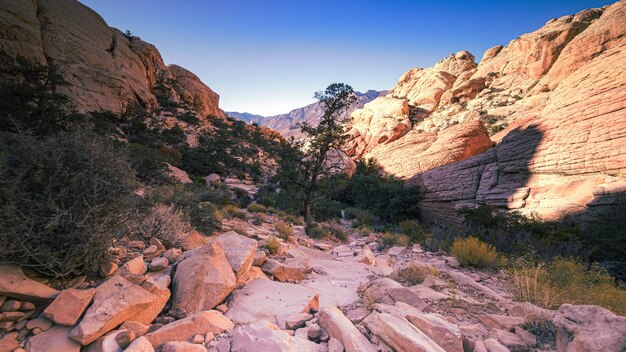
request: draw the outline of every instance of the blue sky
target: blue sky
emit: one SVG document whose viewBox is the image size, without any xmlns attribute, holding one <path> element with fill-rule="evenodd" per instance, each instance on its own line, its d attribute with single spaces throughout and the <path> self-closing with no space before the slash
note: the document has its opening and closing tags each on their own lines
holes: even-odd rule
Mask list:
<svg viewBox="0 0 626 352">
<path fill-rule="evenodd" d="M 301 1 L 297 0 L 80 0 L 98 12 L 111 27 L 127 30 L 158 47 L 166 63 L 175 63 L 192 71 L 221 96 L 220 105 L 224 110 L 270 115 L 284 113 L 313 102 L 313 93 L 334 82 L 348 83 L 358 90 L 391 88 L 403 72 L 413 67 L 428 67 L 452 52 L 468 50 L 480 60 L 485 49 L 500 44 L 505 44 L 520 35 L 537 29 L 550 19 L 578 12 L 583 9 L 604 6 L 612 1 L 588 0 L 515 0 L 482 1 L 334 0 Z"/>
</svg>

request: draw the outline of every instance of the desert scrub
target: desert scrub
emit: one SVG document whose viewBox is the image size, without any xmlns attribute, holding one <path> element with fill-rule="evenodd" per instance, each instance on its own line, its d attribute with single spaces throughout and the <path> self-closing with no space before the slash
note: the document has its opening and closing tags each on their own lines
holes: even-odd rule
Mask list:
<svg viewBox="0 0 626 352">
<path fill-rule="evenodd" d="M 282 217 L 284 221 L 290 223 L 294 225 L 300 226 L 304 225 L 304 221 L 302 217 L 295 216 L 295 215 L 288 214 Z"/>
<path fill-rule="evenodd" d="M 280 242 L 277 238 L 273 237 L 271 237 L 266 246 L 270 254 L 276 254 L 278 251 L 281 245 Z"/>
<path fill-rule="evenodd" d="M 288 224 L 282 221 L 278 221 L 274 226 L 279 235 L 279 237 L 285 240 L 289 239 L 293 234 L 293 228 Z"/>
<path fill-rule="evenodd" d="M 414 262 L 409 264 L 401 267 L 396 272 L 392 273 L 392 278 L 398 281 L 406 283 L 412 286 L 414 285 L 421 284 L 424 280 L 431 272 L 430 267 L 425 265 Z"/>
<path fill-rule="evenodd" d="M 356 229 L 358 233 L 362 236 L 368 236 L 372 233 L 374 232 L 372 228 L 366 225 L 362 225 L 356 228 Z"/>
<path fill-rule="evenodd" d="M 313 222 L 310 222 L 305 225 L 305 231 L 308 236 L 312 238 L 322 238 L 327 236 L 328 235 L 321 226 L 317 223 Z"/>
<path fill-rule="evenodd" d="M 597 264 L 589 265 L 577 260 L 557 258 L 547 263 L 541 262 L 537 263 L 518 261 L 510 271 L 512 275 L 511 290 L 516 300 L 529 302 L 545 308 L 554 309 L 565 303 L 598 305 L 610 310 L 619 315 L 626 315 L 626 290 L 619 288 L 616 284 L 615 279 L 604 269 Z"/>
<path fill-rule="evenodd" d="M 329 235 L 334 237 L 341 242 L 347 242 L 348 238 L 348 232 L 341 226 L 342 225 L 329 223 L 322 226 L 325 233 Z"/>
<path fill-rule="evenodd" d="M 234 205 L 227 205 L 223 208 L 222 212 L 228 219 L 232 219 L 234 217 L 244 220 L 247 220 L 248 216 L 248 214 L 236 206 Z"/>
<path fill-rule="evenodd" d="M 268 212 L 268 208 L 262 205 L 254 203 L 247 205 L 247 209 L 249 212 L 256 213 L 266 213 Z"/>
<path fill-rule="evenodd" d="M 481 241 L 475 237 L 471 236 L 465 239 L 457 238 L 452 245 L 451 251 L 451 255 L 458 259 L 460 264 L 463 266 L 470 266 L 480 268 L 493 268 L 504 265 L 506 264 L 507 260 L 499 254 L 497 252 L 493 246 Z"/>
<path fill-rule="evenodd" d="M 410 243 L 409 239 L 406 235 L 384 232 L 379 235 L 379 237 L 383 245 L 383 246 L 387 247 L 396 246 L 401 246 L 406 247 Z"/>
<path fill-rule="evenodd" d="M 399 224 L 402 234 L 407 235 L 412 242 L 421 243 L 429 237 L 427 232 L 423 228 L 419 222 L 415 220 L 406 220 Z"/>
<path fill-rule="evenodd" d="M 252 216 L 252 223 L 257 226 L 261 226 L 263 223 L 267 222 L 267 217 L 265 214 L 261 213 L 254 213 Z"/>
<path fill-rule="evenodd" d="M 249 237 L 249 233 L 241 226 L 236 226 L 231 230 L 233 231 L 240 235 L 247 237 Z"/>
<path fill-rule="evenodd" d="M 142 219 L 139 231 L 145 238 L 155 237 L 169 247 L 180 247 L 184 241 L 187 234 L 193 229 L 187 221 L 183 212 L 177 209 L 174 205 L 158 203 L 150 209 L 149 213 Z"/>
<path fill-rule="evenodd" d="M 106 258 L 108 249 L 120 233 L 120 226 L 126 222 L 135 199 L 133 192 L 138 186 L 127 154 L 108 138 L 99 136 L 85 129 L 38 139 L 31 136 L 6 133 L 0 134 L 0 249 L 0 262 L 11 263 L 31 268 L 42 274 L 55 277 L 68 277 L 92 273 Z"/>
</svg>

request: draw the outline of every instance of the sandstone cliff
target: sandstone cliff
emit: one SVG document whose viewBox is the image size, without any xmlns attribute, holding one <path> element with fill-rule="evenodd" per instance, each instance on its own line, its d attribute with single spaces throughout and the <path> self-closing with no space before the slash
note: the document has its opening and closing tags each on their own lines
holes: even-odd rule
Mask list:
<svg viewBox="0 0 626 352">
<path fill-rule="evenodd" d="M 626 166 L 626 78 L 623 73 L 626 56 L 626 1 L 621 1 L 609 6 L 551 20 L 537 31 L 523 35 L 504 46 L 497 46 L 487 50 L 478 64 L 470 53 L 463 51 L 452 55 L 428 69 L 415 68 L 403 75 L 387 97 L 375 100 L 353 114 L 349 153 L 355 157 L 376 157 L 388 172 L 407 178 L 423 187 L 426 196 L 422 204 L 427 213 L 439 218 L 454 214 L 453 208 L 486 203 L 527 213 L 535 212 L 545 218 L 555 218 L 567 214 L 587 212 L 591 206 L 613 202 L 616 194 L 626 190 L 625 170 Z"/>
<path fill-rule="evenodd" d="M 0 0 L 0 61 L 9 64 L 19 56 L 53 67 L 69 84 L 61 88 L 71 99 L 75 108 L 82 112 L 100 110 L 120 112 L 130 103 L 138 103 L 149 110 L 158 107 L 158 100 L 153 88 L 162 82 L 171 83 L 171 93 L 168 99 L 187 104 L 201 117 L 208 115 L 225 116 L 218 106 L 219 96 L 203 83 L 192 73 L 178 66 L 165 64 L 158 50 L 152 45 L 143 41 L 139 37 L 127 36 L 118 30 L 111 27 L 94 11 L 74 0 Z"/>
</svg>

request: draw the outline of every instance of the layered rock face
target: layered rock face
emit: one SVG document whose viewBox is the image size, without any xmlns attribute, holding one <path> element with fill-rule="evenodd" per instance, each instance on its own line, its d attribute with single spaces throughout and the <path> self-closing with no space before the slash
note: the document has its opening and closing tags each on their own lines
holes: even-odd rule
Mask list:
<svg viewBox="0 0 626 352">
<path fill-rule="evenodd" d="M 354 113 L 349 152 L 354 157 L 375 157 L 388 172 L 406 178 L 424 189 L 425 195 L 422 205 L 426 213 L 439 219 L 453 216 L 459 207 L 489 204 L 551 219 L 569 214 L 584 213 L 615 201 L 617 194 L 626 190 L 626 133 L 626 81 L 621 68 L 626 60 L 626 1 L 621 1 L 604 8 L 587 10 L 552 20 L 539 30 L 521 36 L 503 47 L 497 46 L 486 51 L 480 63 L 476 64 L 471 54 L 461 51 L 427 69 L 412 69 L 403 76 L 385 99 L 377 99 Z"/>
<path fill-rule="evenodd" d="M 60 88 L 70 97 L 75 108 L 82 112 L 105 110 L 121 113 L 129 103 L 138 103 L 148 109 L 155 109 L 159 103 L 152 89 L 160 82 L 173 80 L 170 99 L 188 104 L 202 117 L 207 115 L 226 116 L 218 107 L 219 96 L 203 83 L 192 73 L 176 65 L 166 66 L 158 50 L 138 37 L 128 37 L 117 29 L 109 27 L 99 15 L 87 7 L 74 0 L 47 0 L 19 1 L 1 0 L 0 5 L 0 59 L 10 64 L 18 56 L 53 67 L 69 84 Z"/>
</svg>

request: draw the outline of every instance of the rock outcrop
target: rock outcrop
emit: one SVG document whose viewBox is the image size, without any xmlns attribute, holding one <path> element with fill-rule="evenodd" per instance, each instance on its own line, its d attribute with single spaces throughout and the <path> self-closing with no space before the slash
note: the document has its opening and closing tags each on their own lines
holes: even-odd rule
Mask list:
<svg viewBox="0 0 626 352">
<path fill-rule="evenodd" d="M 626 123 L 626 80 L 620 69 L 626 59 L 626 1 L 621 1 L 603 8 L 593 9 L 551 20 L 537 31 L 523 35 L 504 46 L 496 46 L 486 51 L 480 63 L 476 64 L 472 55 L 466 52 L 456 53 L 427 69 L 413 69 L 406 73 L 384 99 L 379 98 L 353 113 L 354 121 L 351 126 L 349 152 L 354 157 L 366 158 L 375 157 L 387 172 L 406 178 L 424 190 L 423 211 L 436 219 L 448 218 L 460 207 L 489 204 L 506 209 L 518 209 L 527 214 L 534 212 L 546 219 L 560 218 L 564 215 L 593 212 L 596 206 L 613 202 L 616 194 L 626 190 L 624 171 L 626 167 L 626 135 L 622 132 Z"/>
<path fill-rule="evenodd" d="M 219 96 L 198 79 L 194 74 L 176 65 L 165 65 L 157 48 L 135 36 L 128 36 L 117 29 L 108 26 L 100 16 L 88 7 L 74 0 L 38 0 L 34 1 L 0 1 L 0 61 L 12 63 L 18 56 L 53 67 L 69 84 L 59 88 L 69 96 L 74 107 L 81 112 L 107 110 L 119 113 L 123 111 L 129 103 L 137 103 L 148 109 L 155 109 L 159 103 L 154 88 L 160 83 L 172 80 L 171 100 L 187 103 L 201 118 L 208 115 L 225 116 L 218 106 Z"/>
</svg>

